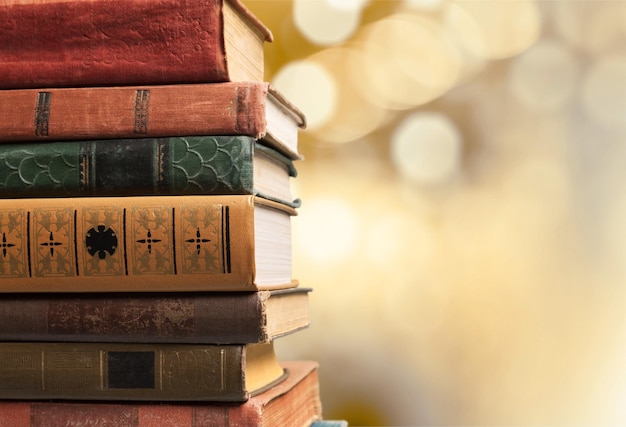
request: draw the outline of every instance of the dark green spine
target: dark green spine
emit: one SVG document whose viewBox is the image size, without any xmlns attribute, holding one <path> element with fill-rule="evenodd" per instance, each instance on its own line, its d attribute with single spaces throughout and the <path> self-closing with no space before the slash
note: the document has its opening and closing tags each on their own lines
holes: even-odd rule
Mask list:
<svg viewBox="0 0 626 427">
<path fill-rule="evenodd" d="M 256 143 L 255 139 L 245 136 L 194 136 L 184 137 L 32 143 L 0 144 L 0 198 L 43 197 L 120 196 L 133 195 L 254 194 L 253 179 L 253 157 Z M 289 160 L 285 159 L 291 173 L 296 174 Z"/>
</svg>

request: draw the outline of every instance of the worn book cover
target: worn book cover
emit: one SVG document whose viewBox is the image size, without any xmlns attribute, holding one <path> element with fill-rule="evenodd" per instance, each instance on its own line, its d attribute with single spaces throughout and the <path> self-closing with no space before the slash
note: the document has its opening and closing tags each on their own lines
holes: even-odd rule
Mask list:
<svg viewBox="0 0 626 427">
<path fill-rule="evenodd" d="M 238 0 L 88 0 L 64 1 L 30 0 L 3 0 L 0 5 L 0 89 L 179 83 L 263 80 L 263 43 L 272 40 L 272 33 Z"/>
<path fill-rule="evenodd" d="M 301 111 L 268 83 L 247 81 L 212 84 L 187 84 L 151 86 L 55 88 L 0 91 L 0 142 L 81 140 L 184 136 L 229 135 L 243 135 L 256 138 L 292 159 L 300 158 L 298 151 L 298 131 L 306 126 L 306 119 Z"/>
<path fill-rule="evenodd" d="M 109 403 L 105 402 L 59 402 L 43 401 L 37 402 L 15 401 L 0 401 L 0 425 L 15 427 L 56 427 L 72 425 L 77 426 L 101 426 L 149 427 L 162 426 L 193 427 L 214 427 L 247 426 L 267 427 L 274 426 L 309 427 L 312 422 L 322 419 L 317 363 L 312 361 L 290 361 L 281 363 L 282 368 L 289 374 L 286 379 L 260 394 L 251 397 L 247 402 L 238 404 L 215 404 L 211 403 L 195 404 L 183 404 L 124 402 Z"/>
<path fill-rule="evenodd" d="M 12 293 L 0 293 L 0 341 L 15 342 L 102 342 L 157 343 L 237 344 L 265 342 L 293 333 L 309 326 L 309 288 L 297 287 L 283 290 L 248 292 L 159 293 L 92 293 L 88 294 Z"/>
<path fill-rule="evenodd" d="M 177 401 L 212 401 L 241 402 L 283 380 L 286 374 L 279 365 L 271 343 L 235 345 L 120 344 L 116 343 L 0 343 L 0 399 L 144 400 Z"/>
</svg>

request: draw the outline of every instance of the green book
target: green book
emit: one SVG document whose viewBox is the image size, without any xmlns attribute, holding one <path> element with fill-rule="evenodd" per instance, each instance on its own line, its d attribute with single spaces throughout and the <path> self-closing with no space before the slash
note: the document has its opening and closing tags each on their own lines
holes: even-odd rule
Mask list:
<svg viewBox="0 0 626 427">
<path fill-rule="evenodd" d="M 16 143 L 0 144 L 0 198 L 172 195 L 225 195 L 252 194 L 297 207 L 301 201 L 293 198 L 289 180 L 297 174 L 292 161 L 275 150 L 259 143 L 250 136 L 191 136 L 184 137 L 97 140 L 35 143 Z"/>
<path fill-rule="evenodd" d="M 227 345 L 195 344 L 73 343 L 13 343 L 1 342 L 0 347 L 0 400 L 18 400 L 135 401 L 244 402 L 285 380 L 288 374 L 277 359 L 272 342 Z M 51 420 L 48 425 L 60 425 Z"/>
</svg>

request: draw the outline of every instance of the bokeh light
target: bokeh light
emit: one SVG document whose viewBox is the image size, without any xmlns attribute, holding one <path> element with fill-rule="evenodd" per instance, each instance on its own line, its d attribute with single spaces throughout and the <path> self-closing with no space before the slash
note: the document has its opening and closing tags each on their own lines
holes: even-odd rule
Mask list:
<svg viewBox="0 0 626 427">
<path fill-rule="evenodd" d="M 565 44 L 552 40 L 546 40 L 536 44 L 530 49 L 513 59 L 509 79 L 510 88 L 515 97 L 527 107 L 533 110 L 549 112 L 566 107 L 575 94 L 579 75 L 578 63 L 574 55 Z"/>
<path fill-rule="evenodd" d="M 370 102 L 387 109 L 409 109 L 430 101 L 444 93 L 452 87 L 459 75 L 461 67 L 459 56 L 454 46 L 450 43 L 439 22 L 431 18 L 409 13 L 397 13 L 365 26 L 357 36 L 357 46 L 364 52 L 359 61 L 352 64 L 351 71 L 355 79 L 360 79 L 359 85 Z"/>
<path fill-rule="evenodd" d="M 351 11 L 360 11 L 368 4 L 370 0 L 324 0 L 332 7 L 340 10 Z"/>
<path fill-rule="evenodd" d="M 440 114 L 428 113 L 414 113 L 404 119 L 396 129 L 391 139 L 391 154 L 392 160 L 402 175 L 408 180 L 421 184 L 437 184 L 445 182 L 454 177 L 459 171 L 461 157 L 462 139 L 454 124 L 446 117 Z"/>
<path fill-rule="evenodd" d="M 362 81 L 355 79 L 352 73 L 354 64 L 362 60 L 363 52 L 349 45 L 343 47 L 336 47 L 323 50 L 307 58 L 311 62 L 319 65 L 335 76 L 337 94 L 333 114 L 323 123 L 310 132 L 319 140 L 332 143 L 344 143 L 354 141 L 365 136 L 374 131 L 388 118 L 387 110 L 378 105 L 367 102 L 365 94 L 368 90 L 367 86 L 359 85 Z"/>
<path fill-rule="evenodd" d="M 318 0 L 314 1 L 306 0 L 294 0 L 293 13 L 295 25 L 304 36 L 313 43 L 323 46 L 337 44 L 345 41 L 355 32 L 359 25 L 360 19 L 360 13 L 363 2 L 359 2 L 355 0 L 350 0 L 345 2 L 328 0 Z"/>
<path fill-rule="evenodd" d="M 313 62 L 303 60 L 291 62 L 279 70 L 272 79 L 272 84 L 305 113 L 309 130 L 313 130 L 322 125 L 332 117 L 336 104 L 337 90 L 334 78 L 326 69 Z"/>
<path fill-rule="evenodd" d="M 358 216 L 353 210 L 350 205 L 338 199 L 320 199 L 309 200 L 303 208 L 297 235 L 298 239 L 294 239 L 297 244 L 301 244 L 301 248 L 306 255 L 317 261 L 331 264 L 343 262 L 357 246 L 358 231 L 359 227 Z M 324 225 L 323 229 L 318 228 L 322 224 Z"/>
<path fill-rule="evenodd" d="M 454 35 L 459 44 L 469 52 L 479 57 L 489 59 L 500 59 L 507 58 L 520 53 L 532 45 L 538 38 L 541 26 L 541 16 L 534 0 L 494 1 L 466 0 L 450 1 L 446 8 L 446 24 L 450 33 Z"/>
</svg>

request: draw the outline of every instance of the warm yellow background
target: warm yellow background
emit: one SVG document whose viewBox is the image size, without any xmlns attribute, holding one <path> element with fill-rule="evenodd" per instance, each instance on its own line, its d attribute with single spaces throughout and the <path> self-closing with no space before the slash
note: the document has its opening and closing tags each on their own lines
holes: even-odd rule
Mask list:
<svg viewBox="0 0 626 427">
<path fill-rule="evenodd" d="M 440 0 L 321 0 L 249 1 L 244 2 L 273 30 L 275 41 L 266 47 L 267 77 L 309 116 L 309 129 L 301 134 L 301 148 L 307 160 L 299 163 L 295 190 L 304 202 L 294 223 L 295 274 L 303 286 L 313 287 L 311 329 L 279 340 L 280 358 L 308 358 L 320 361 L 324 417 L 347 419 L 353 425 L 568 425 L 605 426 L 626 424 L 626 286 L 626 1 Z"/>
</svg>

